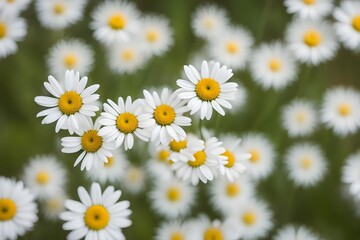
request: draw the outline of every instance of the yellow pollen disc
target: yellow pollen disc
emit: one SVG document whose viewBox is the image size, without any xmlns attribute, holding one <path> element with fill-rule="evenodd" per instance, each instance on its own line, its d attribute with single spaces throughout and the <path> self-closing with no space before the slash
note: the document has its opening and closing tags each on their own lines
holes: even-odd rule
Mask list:
<svg viewBox="0 0 360 240">
<path fill-rule="evenodd" d="M 351 114 L 351 106 L 350 108 L 349 104 L 343 103 L 339 105 L 338 108 L 338 112 L 341 116 L 345 117 Z"/>
<path fill-rule="evenodd" d="M 311 167 L 313 163 L 312 159 L 308 157 L 306 157 L 302 159 L 300 163 L 302 168 L 304 169 L 308 169 L 311 168 Z"/>
<path fill-rule="evenodd" d="M 106 227 L 108 224 L 110 216 L 108 210 L 104 207 L 100 205 L 94 205 L 89 207 L 85 213 L 84 218 L 85 223 L 86 225 L 89 229 L 97 231 L 102 229 Z"/>
<path fill-rule="evenodd" d="M 204 240 L 223 240 L 224 238 L 222 232 L 219 228 L 213 227 L 211 227 L 207 229 L 206 230 L 204 233 Z"/>
<path fill-rule="evenodd" d="M 180 150 L 185 149 L 187 145 L 187 141 L 186 140 L 180 141 L 178 141 L 172 140 L 169 145 L 171 150 L 175 152 L 180 152 Z"/>
<path fill-rule="evenodd" d="M 235 54 L 239 51 L 239 47 L 237 43 L 233 41 L 231 41 L 226 44 L 226 49 L 229 54 Z"/>
<path fill-rule="evenodd" d="M 135 55 L 132 49 L 126 49 L 122 52 L 121 56 L 125 61 L 129 62 L 133 60 Z"/>
<path fill-rule="evenodd" d="M 254 163 L 257 163 L 260 159 L 261 155 L 259 151 L 255 149 L 250 150 L 249 152 L 251 155 L 250 161 Z"/>
<path fill-rule="evenodd" d="M 352 24 L 353 28 L 357 31 L 360 32 L 360 15 L 356 15 L 352 20 Z"/>
<path fill-rule="evenodd" d="M 152 29 L 146 32 L 146 37 L 148 41 L 152 43 L 156 42 L 159 38 L 159 33 L 156 29 Z"/>
<path fill-rule="evenodd" d="M 215 23 L 213 18 L 207 17 L 209 18 L 204 19 L 203 22 L 203 26 L 207 29 L 212 29 L 214 27 Z"/>
<path fill-rule="evenodd" d="M 227 150 L 222 154 L 220 154 L 227 157 L 228 158 L 228 162 L 225 166 L 229 168 L 233 167 L 233 166 L 235 162 L 235 157 L 231 151 Z"/>
<path fill-rule="evenodd" d="M 203 150 L 201 151 L 196 152 L 193 156 L 194 156 L 195 160 L 190 160 L 188 161 L 188 165 L 194 168 L 198 167 L 204 164 L 206 160 L 206 155 L 204 151 Z"/>
<path fill-rule="evenodd" d="M 7 221 L 13 219 L 13 218 L 16 213 L 17 209 L 16 205 L 13 200 L 5 198 L 1 199 L 0 200 L 0 224 L 2 220 L 3 221 Z"/>
<path fill-rule="evenodd" d="M 135 168 L 131 168 L 133 169 L 128 170 L 127 175 L 129 180 L 133 182 L 138 182 L 140 179 L 141 175 L 139 170 Z"/>
<path fill-rule="evenodd" d="M 172 233 L 170 239 L 171 240 L 184 240 L 184 237 L 182 233 L 180 232 L 175 231 L 175 232 Z"/>
<path fill-rule="evenodd" d="M 60 14 L 64 13 L 65 9 L 65 6 L 63 4 L 59 3 L 58 3 L 54 5 L 53 8 L 53 12 L 57 15 L 62 15 Z"/>
<path fill-rule="evenodd" d="M 98 135 L 98 131 L 96 130 L 91 130 L 84 133 L 81 138 L 82 149 L 88 152 L 96 152 L 102 145 L 103 140 L 101 136 Z"/>
<path fill-rule="evenodd" d="M 76 66 L 78 59 L 76 55 L 72 54 L 69 54 L 65 56 L 63 60 L 64 64 L 68 69 L 72 69 Z"/>
<path fill-rule="evenodd" d="M 170 152 L 166 150 L 162 150 L 158 152 L 158 160 L 162 162 L 167 162 L 168 157 L 170 156 Z"/>
<path fill-rule="evenodd" d="M 179 188 L 177 187 L 170 187 L 169 189 L 168 187 L 167 194 L 167 199 L 172 202 L 176 202 L 180 200 L 181 198 L 181 192 Z"/>
<path fill-rule="evenodd" d="M 9 3 L 12 3 L 16 1 L 14 0 L 5 0 Z"/>
<path fill-rule="evenodd" d="M 171 106 L 164 104 L 157 106 L 153 114 L 156 123 L 163 126 L 172 124 L 175 120 L 176 115 L 175 111 Z"/>
<path fill-rule="evenodd" d="M 306 118 L 304 113 L 303 112 L 299 112 L 295 115 L 297 116 L 295 117 L 297 122 L 301 123 L 305 122 L 305 120 Z"/>
<path fill-rule="evenodd" d="M 114 161 L 114 157 L 107 157 L 108 162 L 106 163 L 104 163 L 104 167 L 111 167 L 113 165 Z"/>
<path fill-rule="evenodd" d="M 307 5 L 312 5 L 316 3 L 316 0 L 303 0 L 303 3 Z"/>
<path fill-rule="evenodd" d="M 203 78 L 197 83 L 196 88 L 195 90 L 198 97 L 203 101 L 211 101 L 216 99 L 220 94 L 220 87 L 219 83 L 215 80 L 210 78 Z"/>
<path fill-rule="evenodd" d="M 273 58 L 275 59 L 271 59 L 268 64 L 269 69 L 273 72 L 277 72 L 281 69 L 282 65 L 280 60 L 278 59 Z"/>
<path fill-rule="evenodd" d="M 47 207 L 54 210 L 58 210 L 61 206 L 60 202 L 56 199 L 49 199 L 46 203 Z"/>
<path fill-rule="evenodd" d="M 6 27 L 5 23 L 0 22 L 0 39 L 4 38 L 6 36 L 7 30 L 7 25 Z"/>
<path fill-rule="evenodd" d="M 36 178 L 37 183 L 41 185 L 44 185 L 48 183 L 50 179 L 50 177 L 48 173 L 44 171 L 41 171 L 37 173 Z"/>
<path fill-rule="evenodd" d="M 235 197 L 239 194 L 240 190 L 238 185 L 235 183 L 228 183 L 226 187 L 226 192 L 227 196 L 231 197 Z"/>
<path fill-rule="evenodd" d="M 126 134 L 134 132 L 137 128 L 138 126 L 138 122 L 137 117 L 133 114 L 129 112 L 124 112 L 119 115 L 116 120 L 116 125 L 118 129 L 122 132 Z"/>
<path fill-rule="evenodd" d="M 243 222 L 247 225 L 253 225 L 255 223 L 256 219 L 256 215 L 252 212 L 246 212 L 243 216 Z"/>
<path fill-rule="evenodd" d="M 113 13 L 115 14 L 111 15 L 108 21 L 108 26 L 115 30 L 120 30 L 124 28 L 126 24 L 126 20 L 124 16 L 120 13 Z"/>
<path fill-rule="evenodd" d="M 65 92 L 59 99 L 58 106 L 61 112 L 65 114 L 69 115 L 73 114 L 77 112 L 81 109 L 82 105 L 82 97 L 77 92 L 73 91 L 68 91 L 70 92 Z"/>
<path fill-rule="evenodd" d="M 321 36 L 319 32 L 316 30 L 307 30 L 309 31 L 305 32 L 303 40 L 306 45 L 310 47 L 315 47 L 320 44 L 321 40 Z"/>
</svg>

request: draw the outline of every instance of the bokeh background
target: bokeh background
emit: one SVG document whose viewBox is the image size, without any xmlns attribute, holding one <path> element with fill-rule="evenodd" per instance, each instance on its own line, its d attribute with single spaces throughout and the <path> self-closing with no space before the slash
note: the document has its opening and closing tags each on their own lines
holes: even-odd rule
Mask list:
<svg viewBox="0 0 360 240">
<path fill-rule="evenodd" d="M 187 0 L 139 0 L 133 1 L 143 13 L 153 13 L 163 15 L 169 19 L 174 32 L 175 43 L 164 56 L 152 58 L 145 67 L 131 75 L 119 75 L 112 73 L 106 63 L 105 51 L 92 36 L 92 32 L 89 28 L 90 12 L 100 1 L 91 0 L 86 8 L 84 18 L 79 22 L 60 32 L 43 29 L 37 19 L 33 3 L 22 15 L 28 22 L 28 33 L 24 41 L 20 42 L 18 52 L 0 61 L 0 175 L 19 179 L 24 166 L 30 158 L 40 154 L 53 154 L 68 168 L 68 180 L 67 191 L 71 197 L 77 199 L 76 189 L 80 184 L 88 188 L 90 184 L 78 168 L 72 167 L 76 154 L 61 154 L 60 140 L 66 133 L 55 134 L 53 125 L 40 125 L 41 120 L 34 117 L 42 109 L 34 103 L 34 96 L 45 94 L 43 84 L 48 74 L 45 61 L 49 48 L 61 39 L 80 38 L 95 50 L 95 65 L 89 76 L 90 84 L 99 83 L 101 86 L 98 92 L 102 102 L 122 96 L 140 97 L 143 89 L 166 85 L 176 88 L 175 80 L 180 78 L 183 65 L 188 63 L 189 57 L 204 47 L 204 42 L 194 36 L 191 30 L 191 16 L 197 7 L 208 2 L 215 2 L 227 11 L 232 23 L 241 25 L 250 30 L 258 44 L 284 38 L 284 31 L 292 16 L 287 13 L 281 0 L 227 0 L 209 1 Z M 249 93 L 244 109 L 236 114 L 223 117 L 217 116 L 203 124 L 209 128 L 214 128 L 216 133 L 233 132 L 240 135 L 250 131 L 262 132 L 271 139 L 277 152 L 275 168 L 271 176 L 261 181 L 257 188 L 259 197 L 268 202 L 274 214 L 273 219 L 275 226 L 266 239 L 271 239 L 276 230 L 288 223 L 302 224 L 308 226 L 324 238 L 329 240 L 360 239 L 360 218 L 357 214 L 358 209 L 344 196 L 343 187 L 340 180 L 342 167 L 347 156 L 359 149 L 360 133 L 343 138 L 336 137 L 333 132 L 321 125 L 311 137 L 303 138 L 289 138 L 280 121 L 280 109 L 293 98 L 301 97 L 312 100 L 320 106 L 324 91 L 332 86 L 343 85 L 360 89 L 359 67 L 360 55 L 341 48 L 334 59 L 315 67 L 301 65 L 296 81 L 282 91 L 264 90 L 255 84 L 247 70 L 235 72 L 235 79 L 243 84 Z M 328 162 L 328 171 L 324 179 L 316 187 L 304 189 L 295 186 L 287 177 L 283 162 L 284 153 L 294 142 L 307 141 L 317 143 L 322 149 Z M 149 200 L 145 192 L 136 196 L 124 192 L 121 198 L 131 200 L 133 226 L 123 230 L 129 240 L 152 239 L 155 229 L 163 219 L 157 216 L 149 207 Z M 62 222 L 48 222 L 42 216 L 34 229 L 20 239 L 65 239 L 68 232 L 63 231 L 61 227 Z M 219 217 L 210 207 L 204 185 L 200 184 L 197 204 L 192 213 L 193 217 L 200 213 L 207 213 L 212 219 Z M 142 164 L 148 160 L 148 152 L 140 151 L 136 147 L 128 153 L 129 161 Z"/>
</svg>

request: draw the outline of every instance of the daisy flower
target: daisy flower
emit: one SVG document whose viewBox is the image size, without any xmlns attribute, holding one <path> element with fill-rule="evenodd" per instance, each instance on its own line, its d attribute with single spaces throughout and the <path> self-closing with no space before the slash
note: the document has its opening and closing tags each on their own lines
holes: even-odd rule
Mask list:
<svg viewBox="0 0 360 240">
<path fill-rule="evenodd" d="M 295 14 L 301 18 L 304 19 L 314 19 L 312 20 L 320 19 L 325 17 L 332 11 L 333 5 L 333 1 L 331 0 L 285 0 L 284 3 L 287 9 L 287 12 L 291 14 Z"/>
<path fill-rule="evenodd" d="M 306 20 L 296 19 L 288 25 L 286 32 L 286 39 L 288 43 L 290 49 L 294 55 L 300 62 L 315 65 L 317 65 L 333 58 L 338 48 L 338 44 L 335 33 L 333 28 L 330 24 L 325 21 L 321 20 L 314 21 L 305 19 Z"/>
<path fill-rule="evenodd" d="M 118 98 L 117 104 L 108 98 L 107 103 L 103 104 L 105 112 L 102 112 L 100 122 L 104 127 L 99 131 L 99 135 L 103 137 L 107 142 L 114 141 L 117 148 L 124 144 L 125 150 L 132 149 L 134 142 L 134 135 L 144 141 L 148 141 L 149 135 L 142 129 L 152 125 L 156 122 L 150 118 L 153 117 L 148 114 L 144 114 L 139 100 L 135 100 L 134 103 L 129 95 L 125 100 L 121 97 Z"/>
<path fill-rule="evenodd" d="M 182 217 L 188 214 L 194 204 L 195 196 L 195 188 L 187 183 L 174 178 L 170 178 L 165 181 L 160 180 L 156 181 L 155 185 L 153 189 L 149 194 L 151 201 L 151 205 L 157 214 L 161 215 L 169 219 L 175 219 L 179 217 Z"/>
<path fill-rule="evenodd" d="M 159 142 L 162 144 L 166 144 L 170 142 L 170 140 L 174 139 L 177 141 L 186 137 L 186 133 L 182 127 L 191 125 L 191 119 L 188 117 L 182 115 L 186 112 L 190 110 L 185 106 L 185 102 L 179 98 L 177 92 L 172 92 L 167 88 L 163 88 L 160 95 L 155 91 L 151 94 L 146 90 L 142 91 L 145 97 L 142 102 L 143 109 L 147 116 L 151 116 L 151 118 L 146 120 L 146 125 L 149 125 L 144 130 L 150 133 L 152 142 Z"/>
<path fill-rule="evenodd" d="M 25 233 L 33 228 L 34 224 L 38 220 L 37 213 L 38 211 L 34 196 L 28 188 L 24 188 L 23 182 L 19 181 L 19 182 L 4 177 L 0 177 L 0 237 L 3 239 L 9 239 L 13 240 L 18 238 L 19 236 L 23 236 Z"/>
<path fill-rule="evenodd" d="M 303 226 L 296 227 L 291 225 L 287 225 L 279 230 L 274 238 L 274 240 L 296 240 L 300 239 L 313 240 L 320 240 L 319 236 L 318 236 L 311 231 L 307 228 Z"/>
<path fill-rule="evenodd" d="M 91 180 L 94 181 L 99 182 L 102 184 L 106 184 L 104 183 L 108 182 L 112 184 L 116 184 L 120 182 L 125 173 L 125 170 L 128 164 L 128 161 L 125 154 L 119 149 L 118 149 L 111 151 L 112 155 L 112 157 L 107 157 L 107 162 L 104 163 L 104 165 L 97 168 L 93 168 L 89 171 L 86 172 L 87 177 Z"/>
<path fill-rule="evenodd" d="M 318 122 L 318 113 L 313 103 L 309 101 L 305 100 L 294 100 L 285 106 L 282 110 L 281 118 L 282 120 L 282 124 L 283 128 L 287 131 L 289 136 L 293 137 L 302 136 L 307 136 L 314 132 Z"/>
<path fill-rule="evenodd" d="M 349 134 L 352 134 L 356 132 L 360 126 L 360 93 L 352 88 L 346 87 L 338 86 L 327 91 L 324 96 L 321 111 L 321 120 L 327 127 L 332 128 L 334 132 L 338 135 L 343 137 Z"/>
<path fill-rule="evenodd" d="M 61 192 L 64 187 L 66 180 L 66 171 L 63 166 L 59 163 L 55 157 L 51 156 L 38 156 L 30 160 L 30 161 L 25 167 L 23 173 L 23 180 L 25 184 L 29 189 L 37 198 L 42 199 L 50 197 L 57 195 Z"/>
<path fill-rule="evenodd" d="M 0 14 L 0 59 L 3 58 L 7 57 L 7 56 L 16 52 L 18 48 L 16 42 L 23 40 L 27 32 L 27 26 L 25 20 L 15 16 L 17 15 L 5 14 Z"/>
<path fill-rule="evenodd" d="M 236 27 L 225 30 L 209 41 L 208 50 L 211 56 L 214 60 L 218 61 L 235 70 L 241 70 L 245 68 L 247 61 L 250 57 L 251 49 L 254 43 L 253 37 L 251 35 L 247 30 L 241 27 Z"/>
<path fill-rule="evenodd" d="M 231 109 L 232 107 L 229 101 L 235 99 L 237 84 L 233 82 L 227 82 L 233 75 L 232 70 L 224 66 L 220 67 L 220 63 L 216 62 L 210 62 L 202 61 L 201 74 L 192 65 L 184 66 L 184 70 L 189 80 L 177 79 L 177 85 L 181 88 L 176 91 L 179 93 L 179 98 L 187 100 L 187 105 L 190 110 L 191 115 L 199 111 L 201 120 L 205 118 L 209 120 L 211 117 L 214 108 L 220 115 L 224 116 L 225 112 L 223 108 Z"/>
<path fill-rule="evenodd" d="M 25 10 L 27 9 L 29 4 L 32 1 L 30 0 L 0 0 L 0 11 L 2 14 L 9 15 L 19 15 L 20 12 Z"/>
<path fill-rule="evenodd" d="M 53 195 L 41 201 L 41 205 L 40 205 L 43 211 L 44 215 L 44 216 L 47 220 L 54 221 L 59 220 L 59 214 L 65 210 L 65 205 L 66 195 L 62 190 L 55 195 Z"/>
<path fill-rule="evenodd" d="M 340 6 L 334 10 L 334 17 L 336 21 L 335 26 L 336 31 L 339 38 L 344 45 L 346 47 L 350 49 L 360 51 L 360 3 L 357 1 L 341 1 Z"/>
<path fill-rule="evenodd" d="M 90 195 L 82 186 L 78 188 L 78 195 L 81 201 L 69 200 L 65 200 L 65 205 L 68 211 L 60 213 L 60 218 L 66 222 L 63 225 L 63 230 L 71 231 L 66 238 L 75 240 L 84 238 L 96 240 L 105 239 L 114 239 L 125 240 L 125 237 L 122 232 L 122 228 L 128 227 L 133 223 L 128 219 L 131 212 L 129 209 L 130 201 L 118 201 L 122 193 L 120 190 L 115 190 L 113 186 L 108 186 L 102 194 L 100 186 L 98 183 L 92 183 L 90 191 Z"/>
<path fill-rule="evenodd" d="M 172 30 L 169 25 L 169 21 L 164 17 L 153 15 L 143 17 L 142 21 L 142 25 L 141 30 L 139 34 L 140 41 L 144 44 L 144 50 L 149 52 L 149 53 L 154 55 L 159 56 L 165 53 L 173 43 L 173 34 Z"/>
<path fill-rule="evenodd" d="M 150 175 L 152 177 L 156 179 L 157 180 L 161 180 L 166 181 L 172 177 L 173 177 L 173 171 L 171 167 L 173 163 L 173 160 L 171 160 L 170 155 L 171 155 L 171 151 L 167 145 L 161 145 L 149 144 L 149 148 L 150 158 L 146 163 L 146 169 Z"/>
<path fill-rule="evenodd" d="M 37 15 L 40 22 L 43 27 L 54 30 L 60 30 L 65 28 L 79 21 L 83 17 L 83 13 L 85 6 L 87 2 L 86 0 L 36 0 L 35 6 L 37 11 Z"/>
<path fill-rule="evenodd" d="M 246 169 L 246 173 L 254 180 L 259 180 L 265 178 L 272 172 L 274 165 L 275 153 L 273 144 L 262 134 L 258 133 L 249 133 L 243 137 L 240 147 L 242 152 L 249 153 L 251 154 L 249 161 L 244 162 L 245 167 Z"/>
<path fill-rule="evenodd" d="M 90 27 L 94 30 L 93 36 L 100 42 L 107 45 L 116 44 L 120 42 L 129 41 L 131 36 L 134 36 L 137 31 L 139 27 L 139 15 L 138 11 L 133 3 L 129 2 L 121 1 L 105 1 L 98 5 L 92 13 L 92 17 L 93 21 L 90 23 Z"/>
<path fill-rule="evenodd" d="M 227 14 L 223 9 L 218 6 L 214 5 L 207 5 L 203 6 L 200 6 L 192 16 L 192 28 L 196 36 L 204 38 L 208 40 L 218 35 L 228 26 L 229 22 Z"/>
<path fill-rule="evenodd" d="M 199 181 L 206 183 L 213 180 L 220 165 L 227 161 L 225 156 L 221 155 L 225 152 L 225 148 L 221 147 L 222 143 L 217 140 L 218 139 L 214 137 L 207 140 L 204 144 L 202 149 L 192 154 L 194 159 L 194 160 L 190 159 L 187 161 L 177 161 L 173 164 L 173 168 L 176 172 L 176 176 L 181 179 L 185 181 L 190 181 L 193 185 L 197 185 Z"/>
<path fill-rule="evenodd" d="M 85 75 L 91 70 L 94 59 L 94 53 L 92 49 L 86 44 L 79 40 L 74 39 L 67 41 L 62 40 L 50 49 L 48 57 L 46 59 L 49 71 L 59 77 L 63 75 L 66 70 L 74 70 L 80 72 Z"/>
<path fill-rule="evenodd" d="M 100 109 L 94 104 L 99 98 L 99 94 L 94 94 L 99 87 L 98 83 L 85 88 L 88 80 L 86 76 L 80 79 L 79 72 L 69 71 L 65 71 L 65 82 L 63 87 L 51 74 L 48 78 L 48 82 L 44 82 L 44 85 L 48 92 L 55 97 L 39 96 L 35 97 L 35 102 L 39 105 L 49 108 L 38 113 L 36 117 L 41 117 L 45 116 L 41 123 L 44 124 L 49 124 L 57 121 L 55 129 L 55 132 L 59 132 L 60 129 L 67 129 L 72 134 L 80 128 L 81 122 L 88 118 L 95 116 L 95 112 Z"/>
<path fill-rule="evenodd" d="M 358 151 L 358 152 L 349 156 L 346 160 L 346 162 L 342 169 L 342 182 L 343 182 L 349 185 L 350 194 L 360 197 L 360 151 Z"/>
<path fill-rule="evenodd" d="M 75 132 L 79 136 L 72 137 L 74 136 L 64 137 L 61 140 L 61 144 L 63 148 L 60 150 L 64 153 L 75 153 L 81 150 L 82 152 L 77 158 L 74 163 L 74 167 L 78 165 L 81 161 L 81 172 L 86 168 L 87 171 L 91 170 L 92 167 L 97 168 L 102 167 L 104 163 L 108 163 L 110 158 L 113 156 L 112 151 L 114 149 L 113 142 L 107 142 L 99 135 L 100 125 L 97 119 L 94 125 L 91 118 L 90 120 L 82 122 L 80 129 Z"/>
<path fill-rule="evenodd" d="M 292 54 L 285 45 L 279 42 L 268 44 L 262 44 L 258 49 L 253 52 L 250 64 L 251 73 L 255 82 L 262 86 L 262 88 L 266 90 L 272 88 L 278 90 L 282 89 L 295 80 L 297 75 L 297 66 L 296 61 Z"/>
<path fill-rule="evenodd" d="M 168 158 L 172 161 L 175 162 L 179 160 L 187 162 L 189 160 L 195 160 L 194 156 L 193 155 L 194 153 L 203 149 L 203 141 L 199 141 L 196 135 L 190 133 L 182 140 L 177 141 L 175 140 L 171 140 L 168 144 L 170 155 Z"/>
<path fill-rule="evenodd" d="M 176 220 L 172 220 L 174 221 L 167 221 L 162 223 L 156 230 L 156 234 L 154 238 L 156 240 L 190 240 L 191 235 L 190 234 L 188 230 L 188 227 L 186 223 L 183 223 L 183 224 Z"/>
<path fill-rule="evenodd" d="M 301 144 L 297 144 L 291 147 L 287 152 L 285 156 L 285 164 L 288 171 L 289 178 L 293 181 L 296 185 L 304 187 L 308 187 L 316 185 L 318 182 L 322 180 L 327 170 L 327 164 L 323 155 L 320 149 L 316 145 L 308 143 L 303 143 Z"/>
<path fill-rule="evenodd" d="M 125 169 L 125 173 L 123 176 L 121 180 L 122 187 L 128 192 L 135 195 L 139 193 L 143 190 L 145 186 L 146 174 L 143 168 L 133 165 L 129 164 Z"/>
</svg>

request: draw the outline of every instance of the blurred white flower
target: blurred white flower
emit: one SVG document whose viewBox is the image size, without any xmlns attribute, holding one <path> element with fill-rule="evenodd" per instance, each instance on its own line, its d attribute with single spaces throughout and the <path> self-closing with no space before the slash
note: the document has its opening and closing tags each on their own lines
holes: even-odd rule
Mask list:
<svg viewBox="0 0 360 240">
<path fill-rule="evenodd" d="M 125 169 L 125 173 L 122 178 L 121 181 L 121 185 L 124 189 L 126 191 L 134 195 L 139 193 L 144 190 L 146 177 L 146 173 L 145 171 L 142 167 L 129 164 Z"/>
<path fill-rule="evenodd" d="M 62 190 L 56 194 L 42 200 L 40 205 L 43 211 L 44 215 L 44 216 L 47 220 L 54 221 L 59 220 L 59 214 L 65 210 L 65 201 L 67 197 L 65 193 Z"/>
<path fill-rule="evenodd" d="M 27 9 L 31 1 L 32 0 L 0 0 L 0 10 L 1 14 L 12 15 L 18 16 L 19 15 L 21 11 L 23 11 Z"/>
<path fill-rule="evenodd" d="M 358 151 L 358 152 L 349 156 L 346 160 L 345 164 L 342 169 L 342 182 L 343 182 L 349 185 L 349 187 L 350 193 L 360 199 L 360 151 Z"/>
<path fill-rule="evenodd" d="M 295 14 L 299 17 L 303 19 L 312 19 L 314 20 L 323 18 L 327 16 L 332 11 L 333 5 L 333 0 L 285 0 L 284 3 L 287 9 L 287 12 L 291 14 Z"/>
<path fill-rule="evenodd" d="M 311 240 L 320 240 L 319 236 L 315 234 L 307 228 L 303 226 L 296 227 L 291 225 L 287 225 L 279 230 L 274 238 L 274 240 L 298 240 L 302 239 Z"/>
<path fill-rule="evenodd" d="M 156 230 L 156 236 L 153 238 L 156 240 L 190 240 L 191 238 L 191 234 L 188 230 L 188 224 L 179 222 L 178 220 L 175 220 L 171 221 L 167 221 L 162 223 Z"/>
</svg>

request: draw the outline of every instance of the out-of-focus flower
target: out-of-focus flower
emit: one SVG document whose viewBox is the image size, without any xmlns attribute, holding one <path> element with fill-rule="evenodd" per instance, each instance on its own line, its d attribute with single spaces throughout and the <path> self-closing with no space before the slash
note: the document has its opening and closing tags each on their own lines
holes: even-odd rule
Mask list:
<svg viewBox="0 0 360 240">
<path fill-rule="evenodd" d="M 299 17 L 303 19 L 312 19 L 314 20 L 323 18 L 327 16 L 331 11 L 333 7 L 333 1 L 331 0 L 285 0 L 284 5 L 286 6 L 287 10 L 288 13 L 295 14 Z"/>
<path fill-rule="evenodd" d="M 156 240 L 191 240 L 191 232 L 188 231 L 188 224 L 184 223 L 180 223 L 179 221 L 174 220 L 172 221 L 167 221 L 162 223 L 156 230 L 156 236 L 153 238 Z"/>
<path fill-rule="evenodd" d="M 59 214 L 65 210 L 65 206 L 66 194 L 65 195 L 64 191 L 61 191 L 56 194 L 42 200 L 41 201 L 41 207 L 43 211 L 45 219 L 52 220 L 54 221 L 59 220 Z"/>
<path fill-rule="evenodd" d="M 358 198 L 360 198 L 360 151 L 358 151 L 358 152 L 349 156 L 346 160 L 346 162 L 342 169 L 342 181 L 347 184 L 349 184 L 350 188 L 349 189 L 351 194 L 355 195 Z"/>
<path fill-rule="evenodd" d="M 132 194 L 137 194 L 144 190 L 146 177 L 146 173 L 144 169 L 141 167 L 130 164 L 125 168 L 125 173 L 122 178 L 121 182 L 121 186 L 128 192 Z"/>
<path fill-rule="evenodd" d="M 1 14 L 19 15 L 21 11 L 23 11 L 27 9 L 31 1 L 32 0 L 0 0 L 0 10 Z"/>
<path fill-rule="evenodd" d="M 307 228 L 303 226 L 296 227 L 291 225 L 287 225 L 279 230 L 274 238 L 274 240 L 296 240 L 300 239 L 313 240 L 320 240 L 319 236 L 315 234 Z"/>
</svg>

